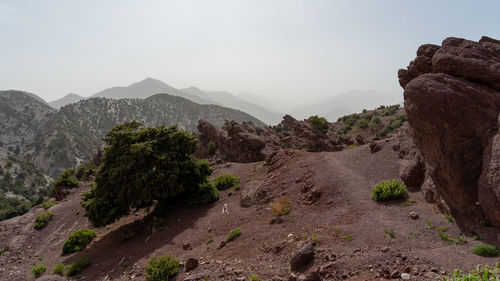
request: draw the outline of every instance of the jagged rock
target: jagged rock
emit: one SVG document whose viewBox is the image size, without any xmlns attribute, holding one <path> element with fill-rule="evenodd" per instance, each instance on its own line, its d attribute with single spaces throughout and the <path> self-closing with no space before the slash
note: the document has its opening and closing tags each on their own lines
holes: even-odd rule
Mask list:
<svg viewBox="0 0 500 281">
<path fill-rule="evenodd" d="M 241 190 L 240 195 L 240 203 L 242 207 L 249 207 L 262 201 L 267 197 L 267 193 L 262 186 L 262 182 L 260 181 L 251 181 L 246 184 Z"/>
<path fill-rule="evenodd" d="M 191 250 L 192 248 L 191 244 L 189 242 L 185 241 L 182 246 L 183 250 Z"/>
<path fill-rule="evenodd" d="M 495 134 L 498 134 L 498 117 L 500 110 L 500 45 L 496 39 L 483 38 L 478 42 L 457 38 L 446 38 L 441 47 L 429 45 L 420 48 L 416 58 L 406 69 L 398 72 L 400 83 L 404 89 L 405 107 L 409 123 L 414 133 L 415 142 L 426 161 L 427 167 L 431 168 L 430 176 L 436 185 L 440 197 L 444 202 L 437 205 L 443 210 L 448 206 L 455 217 L 459 217 L 480 219 L 484 214 L 496 227 L 500 229 L 500 196 L 494 191 L 498 191 L 498 172 Z M 425 200 L 430 200 L 435 196 L 428 195 Z M 429 57 L 431 64 L 429 68 Z"/>
<path fill-rule="evenodd" d="M 314 248 L 312 243 L 305 243 L 292 257 L 290 263 L 292 271 L 302 271 L 304 270 L 313 262 L 315 254 L 314 252 Z"/>
<path fill-rule="evenodd" d="M 185 266 L 186 271 L 190 271 L 196 269 L 196 268 L 198 265 L 198 260 L 194 258 L 190 258 L 186 261 Z"/>
<path fill-rule="evenodd" d="M 369 144 L 369 146 L 371 153 L 375 153 L 381 150 L 381 149 L 380 145 L 376 142 L 375 141 L 371 141 Z"/>
<path fill-rule="evenodd" d="M 406 165 L 403 165 L 399 175 L 407 187 L 409 191 L 414 192 L 420 190 L 425 178 L 426 171 L 425 162 L 419 154 L 416 158 L 409 160 L 411 161 L 406 161 Z"/>
</svg>

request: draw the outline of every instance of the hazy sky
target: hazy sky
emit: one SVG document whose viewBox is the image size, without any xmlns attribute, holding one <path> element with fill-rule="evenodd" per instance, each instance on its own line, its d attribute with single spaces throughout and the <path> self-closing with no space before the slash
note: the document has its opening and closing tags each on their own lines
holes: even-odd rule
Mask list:
<svg viewBox="0 0 500 281">
<path fill-rule="evenodd" d="M 282 0 L 173 1 L 137 0 L 0 0 L 0 89 L 18 89 L 32 92 L 49 101 L 59 98 L 70 92 L 86 96 L 111 86 L 128 85 L 148 77 L 157 78 L 176 88 L 195 86 L 207 90 L 226 90 L 234 93 L 247 92 L 269 98 L 285 107 L 293 107 L 352 89 L 376 90 L 380 92 L 400 91 L 396 74 L 398 69 L 406 66 L 415 56 L 416 49 L 423 43 L 440 43 L 447 35 L 477 40 L 483 35 L 500 38 L 500 1 L 408 1 L 402 0 L 330 1 L 308 0 L 304 1 Z"/>
</svg>

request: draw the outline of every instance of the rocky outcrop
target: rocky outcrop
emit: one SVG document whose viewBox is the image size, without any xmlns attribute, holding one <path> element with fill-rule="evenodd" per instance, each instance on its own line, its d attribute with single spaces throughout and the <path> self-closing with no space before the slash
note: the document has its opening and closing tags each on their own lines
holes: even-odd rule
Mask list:
<svg viewBox="0 0 500 281">
<path fill-rule="evenodd" d="M 311 152 L 328 151 L 334 151 L 343 150 L 343 145 L 354 143 L 348 141 L 351 139 L 346 136 L 344 144 L 338 142 L 339 136 L 330 129 L 325 133 L 315 129 L 313 125 L 306 120 L 302 121 L 298 121 L 288 114 L 278 126 L 273 127 L 257 127 L 253 123 L 245 122 L 239 124 L 233 121 L 227 123 L 220 129 L 205 120 L 200 120 L 198 126 L 198 136 L 200 140 L 200 148 L 198 154 L 199 157 L 207 157 L 211 154 L 220 159 L 224 158 L 229 161 L 238 162 L 250 162 L 261 161 L 281 149 L 289 149 L 306 150 Z M 210 145 L 215 147 L 215 151 L 210 151 Z"/>
<path fill-rule="evenodd" d="M 449 206 L 455 216 L 469 218 L 480 218 L 484 216 L 500 229 L 500 200 L 498 166 L 500 159 L 498 135 L 500 104 L 500 42 L 484 36 L 479 42 L 456 38 L 448 38 L 443 41 L 441 46 L 433 45 L 422 45 L 417 52 L 417 58 L 409 64 L 408 68 L 399 70 L 398 74 L 400 85 L 404 88 L 405 108 L 409 123 L 413 131 L 415 142 L 430 169 L 430 175 L 440 195 Z"/>
</svg>

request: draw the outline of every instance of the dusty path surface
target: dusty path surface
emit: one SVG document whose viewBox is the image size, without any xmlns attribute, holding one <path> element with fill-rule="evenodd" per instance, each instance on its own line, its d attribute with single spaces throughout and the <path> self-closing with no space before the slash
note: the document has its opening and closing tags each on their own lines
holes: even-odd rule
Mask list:
<svg viewBox="0 0 500 281">
<path fill-rule="evenodd" d="M 467 243 L 462 245 L 441 241 L 437 227 L 441 227 L 449 237 L 455 238 L 461 236 L 461 231 L 454 222 L 449 222 L 432 205 L 425 202 L 420 192 L 408 194 L 416 202 L 404 207 L 405 200 L 381 204 L 371 200 L 371 187 L 382 180 L 398 178 L 401 160 L 391 148 L 391 142 L 382 143 L 382 151 L 372 154 L 367 145 L 339 152 L 312 153 L 290 150 L 280 152 L 272 165 L 266 165 L 262 162 L 242 164 L 230 163 L 218 166 L 215 174 L 230 173 L 240 177 L 241 189 L 220 191 L 220 201 L 209 206 L 175 211 L 166 218 L 156 218 L 142 214 L 132 215 L 108 227 L 95 229 L 99 235 L 85 250 L 68 256 L 61 256 L 61 247 L 68 235 L 77 229 L 90 227 L 79 204 L 79 195 L 89 187 L 84 184 L 62 202 L 49 209 L 56 214 L 47 227 L 40 231 L 33 230 L 34 217 L 45 210 L 35 208 L 25 215 L 0 223 L 0 247 L 8 250 L 0 256 L 0 280 L 27 280 L 34 279 L 29 272 L 32 266 L 40 263 L 46 265 L 48 274 L 59 263 L 67 264 L 81 257 L 87 257 L 93 264 L 83 271 L 81 280 L 145 280 L 144 267 L 150 258 L 168 253 L 184 261 L 192 257 L 199 261 L 198 267 L 187 273 L 183 268 L 175 280 L 249 280 L 249 274 L 257 274 L 261 280 L 288 280 L 290 273 L 290 258 L 305 242 L 315 242 L 315 258 L 304 274 L 314 271 L 321 272 L 322 280 L 379 280 L 387 273 L 410 271 L 411 280 L 432 280 L 436 273 L 447 273 L 456 268 L 470 270 L 478 264 L 495 264 L 500 260 L 472 255 L 471 249 L 477 242 L 466 236 Z M 291 201 L 291 213 L 282 217 L 282 222 L 270 223 L 273 217 L 269 202 L 283 195 Z M 243 208 L 240 203 L 240 195 L 256 184 L 266 191 L 266 197 L 258 204 Z M 477 233 L 489 243 L 499 245 L 496 230 L 486 227 L 478 227 Z M 220 244 L 231 230 L 237 227 L 242 230 L 242 235 L 218 250 Z M 411 219 L 408 214 L 413 211 L 420 216 L 417 220 Z M 221 214 L 224 204 L 228 206 L 229 214 Z M 390 238 L 387 233 L 392 231 L 396 237 Z"/>
</svg>

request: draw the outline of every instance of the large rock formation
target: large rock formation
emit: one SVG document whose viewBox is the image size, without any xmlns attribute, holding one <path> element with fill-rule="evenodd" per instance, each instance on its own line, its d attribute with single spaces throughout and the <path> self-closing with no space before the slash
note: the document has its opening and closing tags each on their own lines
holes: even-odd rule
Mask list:
<svg viewBox="0 0 500 281">
<path fill-rule="evenodd" d="M 404 88 L 405 108 L 409 123 L 414 133 L 415 142 L 429 166 L 430 176 L 436 185 L 441 197 L 447 202 L 454 216 L 467 218 L 482 219 L 483 215 L 500 230 L 500 137 L 498 132 L 500 113 L 500 41 L 485 37 L 478 42 L 455 38 L 446 38 L 441 46 L 425 44 L 418 49 L 416 59 L 409 64 L 408 68 L 399 70 L 398 74 L 400 85 Z"/>
</svg>

